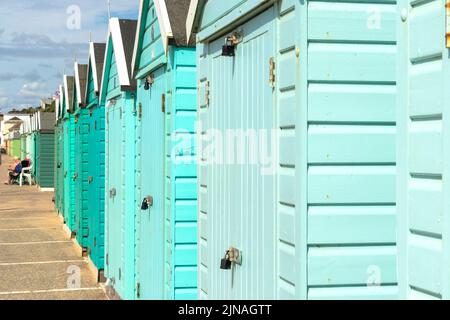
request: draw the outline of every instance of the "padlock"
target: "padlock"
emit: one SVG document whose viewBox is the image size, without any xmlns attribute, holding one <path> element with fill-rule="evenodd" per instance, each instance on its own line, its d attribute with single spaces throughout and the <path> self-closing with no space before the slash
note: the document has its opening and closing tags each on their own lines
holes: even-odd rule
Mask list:
<svg viewBox="0 0 450 320">
<path fill-rule="evenodd" d="M 148 203 L 147 198 L 144 198 L 141 206 L 141 210 L 148 210 L 149 208 L 149 207 Z"/>
<path fill-rule="evenodd" d="M 232 265 L 232 264 L 229 258 L 229 252 L 227 251 L 224 257 L 221 261 L 221 266 L 219 267 L 223 270 L 230 270 Z"/>
</svg>

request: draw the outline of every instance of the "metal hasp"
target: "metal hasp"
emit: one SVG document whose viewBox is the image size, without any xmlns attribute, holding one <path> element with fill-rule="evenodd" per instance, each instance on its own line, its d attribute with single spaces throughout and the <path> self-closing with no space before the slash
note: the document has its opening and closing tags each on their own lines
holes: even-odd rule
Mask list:
<svg viewBox="0 0 450 320">
<path fill-rule="evenodd" d="M 227 56 L 234 57 L 235 55 L 235 49 L 238 44 L 242 41 L 242 35 L 239 33 L 233 33 L 232 35 L 225 38 L 225 44 L 222 48 L 222 56 Z"/>
<path fill-rule="evenodd" d="M 144 89 L 144 90 L 148 91 L 153 84 L 154 82 L 154 75 L 152 74 L 150 75 L 145 78 Z"/>
<path fill-rule="evenodd" d="M 148 197 L 144 198 L 141 206 L 141 210 L 148 210 L 150 206 L 151 208 L 153 205 L 153 197 L 151 196 L 146 196 Z"/>
<path fill-rule="evenodd" d="M 221 266 L 220 268 L 224 270 L 229 270 L 232 268 L 233 264 L 238 265 L 242 265 L 242 254 L 240 250 L 233 247 L 231 247 L 226 251 L 225 256 L 221 261 Z"/>
<path fill-rule="evenodd" d="M 115 188 L 112 188 L 109 193 L 110 197 L 110 198 L 114 198 L 116 196 L 117 192 Z"/>
</svg>

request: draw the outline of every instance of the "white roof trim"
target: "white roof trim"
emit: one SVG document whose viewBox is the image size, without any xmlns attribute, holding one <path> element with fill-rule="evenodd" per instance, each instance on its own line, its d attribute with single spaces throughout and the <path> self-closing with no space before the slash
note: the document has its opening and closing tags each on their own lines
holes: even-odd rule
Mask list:
<svg viewBox="0 0 450 320">
<path fill-rule="evenodd" d="M 66 109 L 64 110 L 69 111 L 70 109 L 69 103 L 68 86 L 68 79 L 67 81 L 68 76 L 66 75 L 64 75 L 64 88 L 65 104 L 66 104 L 65 107 Z"/>
<path fill-rule="evenodd" d="M 130 84 L 129 74 L 127 68 L 125 53 L 120 26 L 119 18 L 112 18 L 110 21 L 111 34 L 113 42 L 114 50 L 116 61 L 120 85 L 125 86 L 129 86 Z"/>
<path fill-rule="evenodd" d="M 137 62 L 137 56 L 140 36 L 140 32 L 142 21 L 142 16 L 144 8 L 144 0 L 140 0 L 139 9 L 138 19 L 135 40 L 134 48 L 133 53 L 132 64 L 133 72 L 133 76 L 137 75 L 136 74 Z"/>
<path fill-rule="evenodd" d="M 37 114 L 37 130 L 39 131 L 41 128 L 41 114 L 40 110 Z"/>
<path fill-rule="evenodd" d="M 199 0 L 191 0 L 189 9 L 186 22 L 186 27 L 187 33 L 186 35 L 189 42 L 190 36 L 191 38 L 192 32 L 194 27 L 195 19 L 197 12 L 198 4 Z"/>
<path fill-rule="evenodd" d="M 79 66 L 78 62 L 76 62 L 74 63 L 75 77 L 75 84 L 77 93 L 77 97 L 78 105 L 81 105 L 82 100 L 81 97 L 81 92 L 79 72 Z"/>
<path fill-rule="evenodd" d="M 128 72 L 123 44 L 122 37 L 120 30 L 120 23 L 118 18 L 111 18 L 109 22 L 109 29 L 107 39 L 102 76 L 101 86 L 99 95 L 101 100 L 104 89 L 105 83 L 105 72 L 107 67 L 106 60 L 108 55 L 109 47 L 111 44 L 111 38 L 116 60 L 116 64 L 118 73 L 119 81 L 120 86 L 130 86 L 130 80 L 128 74 Z M 99 101 L 100 104 L 103 101 Z"/>
<path fill-rule="evenodd" d="M 59 117 L 59 101 L 60 101 L 59 97 L 55 97 L 55 115 L 56 121 Z"/>
<path fill-rule="evenodd" d="M 90 44 L 90 52 L 88 66 L 88 72 L 89 74 L 89 69 L 92 69 L 93 78 L 94 82 L 94 89 L 97 94 L 99 91 L 98 81 L 97 70 L 97 66 L 96 64 L 97 60 L 95 55 L 95 51 L 94 44 L 92 41 Z M 89 85 L 88 81 L 90 80 L 88 78 L 86 83 L 87 87 Z M 88 94 L 87 89 L 86 87 L 86 94 Z"/>
<path fill-rule="evenodd" d="M 63 85 L 59 85 L 59 101 L 58 114 L 58 118 L 60 118 L 62 114 L 63 103 L 64 99 L 65 92 L 64 91 Z"/>
<path fill-rule="evenodd" d="M 166 4 L 164 0 L 149 0 L 153 2 L 156 10 L 161 36 L 163 40 L 163 45 L 166 55 L 168 51 L 169 38 L 173 38 L 173 32 L 171 26 Z M 133 73 L 135 74 L 137 66 L 138 52 L 139 46 L 140 34 L 144 9 L 145 0 L 140 0 L 139 9 L 138 21 L 137 26 L 137 31 L 136 35 L 132 61 Z"/>
<path fill-rule="evenodd" d="M 165 52 L 167 55 L 169 40 L 171 38 L 173 38 L 173 32 L 171 26 L 167 8 L 166 4 L 164 0 L 153 0 L 154 2 L 159 24 L 161 36 L 163 40 L 163 44 Z"/>
</svg>

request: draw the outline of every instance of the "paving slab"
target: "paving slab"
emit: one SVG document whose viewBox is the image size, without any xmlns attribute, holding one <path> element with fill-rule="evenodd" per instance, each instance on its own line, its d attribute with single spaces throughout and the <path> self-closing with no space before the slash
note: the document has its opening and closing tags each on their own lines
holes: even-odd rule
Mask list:
<svg viewBox="0 0 450 320">
<path fill-rule="evenodd" d="M 0 231 L 0 243 L 12 243 L 35 242 L 49 241 L 66 240 L 70 239 L 62 229 L 58 227 L 59 228 L 47 229 L 37 229 L 21 230 L 20 232 L 12 230 L 10 231 Z"/>
<path fill-rule="evenodd" d="M 0 263 L 40 262 L 45 261 L 53 261 L 82 259 L 76 252 L 76 246 L 71 242 L 65 242 L 63 243 L 37 244 L 19 245 L 10 245 L 1 247 L 2 254 L 0 256 Z"/>
<path fill-rule="evenodd" d="M 97 283 L 97 276 L 89 266 L 86 259 L 82 258 L 78 249 L 64 230 L 62 220 L 55 211 L 52 200 L 53 192 L 40 192 L 36 186 L 8 186 L 1 183 L 0 191 L 0 300 L 105 300 L 107 297 L 102 287 Z M 69 289 L 68 281 L 74 277 L 71 271 L 80 276 L 79 289 Z M 3 163 L 0 167 L 0 180 L 6 176 L 6 167 L 12 159 L 4 156 Z"/>
<path fill-rule="evenodd" d="M 83 261 L 73 262 L 68 262 L 41 264 L 29 264 L 9 266 L 0 266 L 0 292 L 35 291 L 44 290 L 67 289 L 74 285 L 72 280 L 76 275 L 75 284 L 83 288 L 90 288 L 98 286 L 95 276 L 90 271 L 87 262 Z"/>
<path fill-rule="evenodd" d="M 101 288 L 93 288 L 95 289 L 76 290 L 72 291 L 66 290 L 67 291 L 45 292 L 20 293 L 14 294 L 8 294 L 4 295 L 0 294 L 0 300 L 108 300 L 104 292 Z"/>
<path fill-rule="evenodd" d="M 0 230 L 14 229 L 25 228 L 49 228 L 53 227 L 55 228 L 60 227 L 60 221 L 55 217 L 46 217 L 42 218 L 30 218 L 26 219 L 20 218 L 15 218 L 17 219 L 12 218 L 4 219 L 0 218 Z"/>
<path fill-rule="evenodd" d="M 1 211 L 0 209 L 0 221 L 4 220 L 5 219 L 26 219 L 41 218 L 45 217 L 50 218 L 54 218 L 59 219 L 55 212 L 46 210 L 34 211 L 21 211 L 17 209 L 15 210 L 9 210 Z"/>
</svg>

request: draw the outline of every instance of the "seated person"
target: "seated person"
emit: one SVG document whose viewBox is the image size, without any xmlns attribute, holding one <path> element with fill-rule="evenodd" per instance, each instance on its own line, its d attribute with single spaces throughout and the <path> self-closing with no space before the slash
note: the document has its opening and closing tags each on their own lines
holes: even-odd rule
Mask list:
<svg viewBox="0 0 450 320">
<path fill-rule="evenodd" d="M 21 163 L 23 168 L 27 168 L 30 167 L 31 163 L 31 161 L 29 157 L 26 157 Z"/>
<path fill-rule="evenodd" d="M 16 157 L 15 159 L 14 157 L 14 162 L 9 166 L 8 171 L 8 180 L 4 182 L 6 183 L 4 184 L 11 184 L 13 180 L 17 178 L 20 174 L 22 170 L 22 165 L 20 159 Z"/>
</svg>

